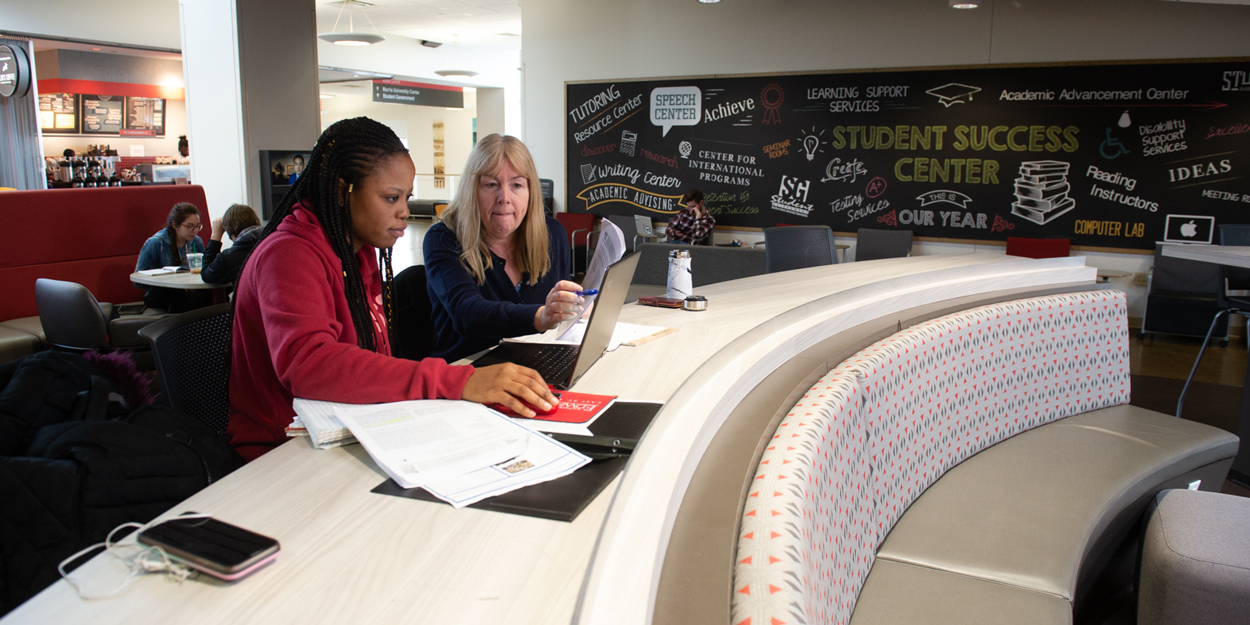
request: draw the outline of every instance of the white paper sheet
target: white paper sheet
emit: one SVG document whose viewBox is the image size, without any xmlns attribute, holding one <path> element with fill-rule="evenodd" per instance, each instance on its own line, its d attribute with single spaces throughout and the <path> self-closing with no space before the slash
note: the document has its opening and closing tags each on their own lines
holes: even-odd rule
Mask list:
<svg viewBox="0 0 1250 625">
<path fill-rule="evenodd" d="M 525 453 L 529 440 L 536 435 L 486 407 L 472 402 L 445 400 L 422 400 L 369 405 L 336 404 L 335 413 L 382 469 L 404 488 L 422 487 L 433 481 L 449 479 L 506 461 Z"/>
<path fill-rule="evenodd" d="M 533 433 L 525 453 L 511 460 L 458 476 L 429 482 L 425 486 L 426 490 L 457 508 L 469 505 L 488 497 L 505 493 L 515 489 L 559 478 L 590 462 L 589 458 L 546 436 Z"/>
<path fill-rule="evenodd" d="M 581 343 L 588 323 L 583 319 L 574 324 L 557 339 L 557 334 L 561 331 L 557 328 L 540 334 L 533 334 L 503 339 L 504 342 L 567 344 L 577 345 Z M 618 322 L 615 328 L 606 351 L 614 351 L 622 344 L 665 330 L 665 326 L 656 326 L 632 324 Z"/>
<path fill-rule="evenodd" d="M 168 266 L 164 267 L 145 270 L 139 270 L 137 273 L 151 276 L 172 273 L 177 273 L 180 267 L 176 266 Z"/>
<path fill-rule="evenodd" d="M 607 268 L 622 258 L 626 249 L 623 232 L 614 223 L 604 218 L 601 222 L 601 231 L 595 253 L 587 269 L 585 276 L 581 285 L 584 290 L 599 289 Z M 573 320 L 562 322 L 556 327 L 556 337 L 561 340 L 566 340 L 568 331 L 587 314 L 597 295 L 585 297 L 584 306 Z"/>
</svg>

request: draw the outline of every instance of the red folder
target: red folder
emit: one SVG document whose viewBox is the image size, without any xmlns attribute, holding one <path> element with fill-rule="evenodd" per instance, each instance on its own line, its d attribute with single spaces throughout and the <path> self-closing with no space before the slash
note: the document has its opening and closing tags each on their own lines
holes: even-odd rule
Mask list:
<svg viewBox="0 0 1250 625">
<path fill-rule="evenodd" d="M 534 417 L 524 417 L 503 406 L 491 406 L 507 416 L 565 423 L 582 424 L 589 422 L 614 402 L 617 396 L 600 395 L 563 391 L 560 394 L 560 401 L 554 413 L 547 415 L 538 415 Z"/>
</svg>

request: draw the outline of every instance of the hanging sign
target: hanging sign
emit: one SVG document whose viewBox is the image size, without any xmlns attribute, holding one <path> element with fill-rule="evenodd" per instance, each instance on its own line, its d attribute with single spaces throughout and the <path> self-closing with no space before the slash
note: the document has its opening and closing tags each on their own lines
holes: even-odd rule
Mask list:
<svg viewBox="0 0 1250 625">
<path fill-rule="evenodd" d="M 450 108 L 464 108 L 463 88 L 404 81 L 393 79 L 373 80 L 373 102 L 431 106 Z"/>
<path fill-rule="evenodd" d="M 24 50 L 18 47 L 6 44 L 0 44 L 0 97 L 24 97 L 29 92 L 31 75 L 29 60 Z"/>
</svg>

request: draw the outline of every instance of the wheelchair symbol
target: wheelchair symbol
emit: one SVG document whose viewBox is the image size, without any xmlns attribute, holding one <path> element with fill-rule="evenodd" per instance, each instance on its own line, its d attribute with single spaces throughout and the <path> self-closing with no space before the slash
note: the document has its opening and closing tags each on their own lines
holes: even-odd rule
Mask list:
<svg viewBox="0 0 1250 625">
<path fill-rule="evenodd" d="M 1130 152 L 1117 138 L 1111 136 L 1112 130 L 1109 126 L 1105 133 L 1106 138 L 1100 145 L 1099 150 L 1101 155 L 1107 159 L 1114 159 Z"/>
</svg>

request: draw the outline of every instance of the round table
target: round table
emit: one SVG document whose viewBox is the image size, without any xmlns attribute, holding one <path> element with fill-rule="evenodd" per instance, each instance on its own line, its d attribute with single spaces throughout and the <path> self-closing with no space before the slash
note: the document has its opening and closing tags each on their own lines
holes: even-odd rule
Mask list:
<svg viewBox="0 0 1250 625">
<path fill-rule="evenodd" d="M 136 272 L 130 275 L 131 282 L 139 285 L 193 290 L 202 289 L 215 289 L 232 287 L 231 283 L 220 284 L 204 282 L 200 273 L 181 272 L 152 275 Z"/>
</svg>

